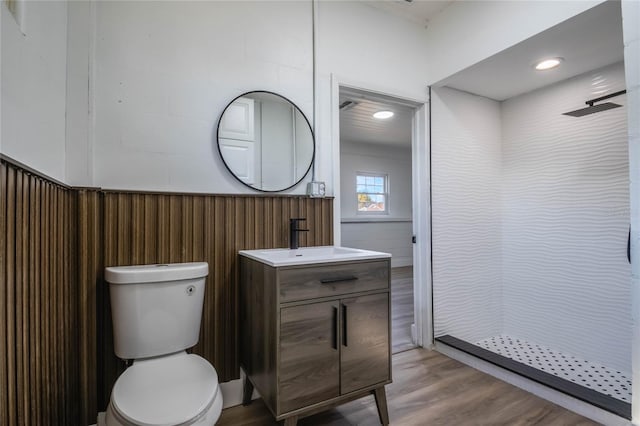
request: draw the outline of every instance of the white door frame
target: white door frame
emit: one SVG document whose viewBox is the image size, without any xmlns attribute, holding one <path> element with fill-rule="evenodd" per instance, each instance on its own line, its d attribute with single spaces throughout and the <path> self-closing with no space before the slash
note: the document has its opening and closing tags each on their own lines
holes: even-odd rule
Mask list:
<svg viewBox="0 0 640 426">
<path fill-rule="evenodd" d="M 428 93 L 425 86 L 425 99 L 419 99 L 412 95 L 408 95 L 389 88 L 373 87 L 369 84 L 340 77 L 332 73 L 331 78 L 331 116 L 332 180 L 334 199 L 333 221 L 334 225 L 334 245 L 341 245 L 340 163 L 339 91 L 341 87 L 360 90 L 391 97 L 414 104 L 416 109 L 412 123 L 412 218 L 413 234 L 416 238 L 413 250 L 414 319 L 416 327 L 416 345 L 431 348 L 433 344 L 433 328 L 431 268 L 430 213 L 430 190 L 429 111 Z"/>
</svg>

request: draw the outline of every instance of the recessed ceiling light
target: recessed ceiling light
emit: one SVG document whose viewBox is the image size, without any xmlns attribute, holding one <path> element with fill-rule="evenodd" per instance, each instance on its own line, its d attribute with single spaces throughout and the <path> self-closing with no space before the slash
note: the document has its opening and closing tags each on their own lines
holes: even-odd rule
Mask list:
<svg viewBox="0 0 640 426">
<path fill-rule="evenodd" d="M 386 119 L 391 117 L 395 114 L 391 111 L 379 111 L 373 114 L 374 119 L 375 118 L 378 119 Z"/>
<path fill-rule="evenodd" d="M 542 60 L 537 62 L 534 66 L 536 70 L 547 70 L 552 69 L 560 65 L 564 58 L 558 57 L 555 58 L 551 58 Z"/>
</svg>

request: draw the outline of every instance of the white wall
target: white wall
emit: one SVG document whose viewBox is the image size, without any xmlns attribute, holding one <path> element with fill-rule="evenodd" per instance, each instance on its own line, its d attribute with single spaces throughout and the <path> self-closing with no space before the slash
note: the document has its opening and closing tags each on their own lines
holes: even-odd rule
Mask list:
<svg viewBox="0 0 640 426">
<path fill-rule="evenodd" d="M 619 108 L 578 118 L 566 116 L 561 113 L 584 107 L 585 100 L 624 89 L 625 84 L 623 63 L 618 63 L 506 101 L 502 105 L 503 140 L 502 179 L 503 297 L 504 333 L 553 348 L 627 373 L 631 372 L 631 305 L 630 268 L 626 255 L 629 220 L 628 152 L 626 108 Z M 610 100 L 626 106 L 626 95 Z"/>
<path fill-rule="evenodd" d="M 431 145 L 432 167 L 432 237 L 434 324 L 436 337 L 447 334 L 473 342 L 492 335 L 499 334 L 502 328 L 501 295 L 501 222 L 500 218 L 501 138 L 500 104 L 496 101 L 447 88 L 432 91 L 432 138 Z"/>
<path fill-rule="evenodd" d="M 320 1 L 318 5 L 318 17 L 317 58 L 318 72 L 317 79 L 319 104 L 317 113 L 318 123 L 315 136 L 319 142 L 317 155 L 319 160 L 316 166 L 318 179 L 329 182 L 328 193 L 333 194 L 333 176 L 339 154 L 333 152 L 332 146 L 337 146 L 338 131 L 332 107 L 337 110 L 339 92 L 336 87 L 332 87 L 332 82 L 352 87 L 389 94 L 398 97 L 426 101 L 428 90 L 425 80 L 429 58 L 422 54 L 427 41 L 427 32 L 422 26 L 388 14 L 378 9 L 367 6 L 358 1 Z"/>
<path fill-rule="evenodd" d="M 312 122 L 313 114 L 311 21 L 311 2 L 244 2 L 219 1 L 215 2 L 99 2 L 96 7 L 95 99 L 94 185 L 110 188 L 201 191 L 224 193 L 240 193 L 250 191 L 231 177 L 218 157 L 215 147 L 216 122 L 226 103 L 245 90 L 263 89 L 280 93 L 295 102 Z M 332 195 L 331 75 L 339 75 L 377 87 L 388 87 L 418 98 L 425 98 L 426 56 L 418 54 L 426 41 L 424 28 L 357 2 L 318 2 L 317 9 L 318 124 L 316 128 L 318 178 L 328 183 L 328 194 Z M 301 184 L 289 193 L 304 193 L 305 185 Z"/>
<path fill-rule="evenodd" d="M 627 110 L 628 123 L 630 176 L 631 243 L 632 261 L 632 301 L 633 335 L 632 343 L 633 349 L 633 362 L 632 419 L 634 424 L 640 424 L 640 188 L 640 67 L 640 2 L 633 0 L 622 0 L 623 26 L 623 36 L 625 48 L 625 75 L 628 93 L 627 94 L 628 105 Z"/>
<path fill-rule="evenodd" d="M 92 58 L 95 2 L 87 1 L 72 1 L 67 4 L 68 10 L 67 43 L 66 109 L 66 184 L 77 186 L 93 186 L 93 155 L 92 151 L 93 117 L 92 81 L 93 63 Z"/>
<path fill-rule="evenodd" d="M 564 0 L 552 1 L 527 0 L 523 1 L 459 1 L 452 4 L 430 21 L 427 29 L 428 43 L 421 49 L 429 60 L 426 82 L 431 85 L 451 75 L 572 17 L 604 1 L 602 0 Z"/>
<path fill-rule="evenodd" d="M 312 114 L 311 2 L 71 2 L 27 2 L 27 8 L 28 41 L 11 28 L 11 17 L 3 13 L 3 64 L 4 87 L 20 87 L 15 81 L 29 81 L 29 90 L 38 93 L 38 102 L 27 102 L 30 94 L 14 95 L 11 89 L 3 89 L 3 119 L 7 128 L 3 132 L 3 152 L 70 184 L 125 188 L 222 192 L 250 191 L 230 177 L 213 148 L 216 121 L 225 104 L 238 93 L 258 88 L 278 91 L 296 102 L 310 119 Z M 354 1 L 328 2 L 318 2 L 317 165 L 318 178 L 328 182 L 328 194 L 332 194 L 331 76 L 416 99 L 426 99 L 426 85 L 599 3 L 585 2 L 457 2 L 432 21 L 428 29 Z M 64 66 L 67 6 L 68 10 L 68 76 Z M 62 112 L 65 95 L 67 104 L 66 123 Z M 66 154 L 61 134 L 66 125 Z M 304 192 L 304 184 L 291 192 Z M 16 62 L 17 52 L 27 52 Z M 27 66 L 30 61 L 39 63 L 39 67 Z"/>
<path fill-rule="evenodd" d="M 42 138 L 29 135 L 30 143 L 16 144 L 16 124 L 4 131 L 3 151 L 42 171 L 73 184 L 123 188 L 220 192 L 243 192 L 250 191 L 230 176 L 215 152 L 215 125 L 224 105 L 241 92 L 258 88 L 277 91 L 295 101 L 312 120 L 311 2 L 216 2 L 76 2 L 69 4 L 69 45 L 66 124 L 59 105 L 48 105 L 47 123 L 29 127 L 32 134 L 47 126 L 56 128 L 47 137 L 56 141 L 45 144 Z M 471 62 L 468 58 L 483 58 L 598 2 L 526 3 L 526 7 L 498 1 L 477 10 L 476 2 L 455 3 L 432 22 L 428 30 L 355 1 L 321 2 L 317 3 L 317 67 L 317 177 L 328 182 L 328 194 L 333 194 L 332 171 L 331 75 L 368 87 L 416 99 L 426 99 L 426 84 Z M 58 35 L 32 39 L 28 43 L 49 53 L 62 53 L 65 23 L 64 3 L 48 2 L 46 6 L 27 1 L 28 9 L 59 8 L 58 15 L 47 13 L 47 26 L 39 29 L 35 20 L 29 27 Z M 23 42 L 7 36 L 7 25 L 3 25 L 3 56 L 10 61 L 9 51 L 22 51 Z M 8 109 L 2 113 L 7 123 L 25 122 L 29 111 L 17 112 Z M 62 81 L 64 65 L 47 66 L 48 76 Z M 510 25 L 494 37 L 483 38 L 487 28 L 497 25 Z M 475 31 L 462 45 L 449 37 L 462 32 Z M 66 156 L 59 134 L 67 125 Z M 527 26 L 510 24 L 515 18 L 523 20 L 526 14 Z M 304 184 L 290 192 L 304 193 Z M 470 16 L 478 20 L 472 25 L 467 25 Z M 28 73 L 16 73 L 22 78 L 31 78 Z M 2 79 L 10 82 L 13 77 L 8 74 Z"/>
<path fill-rule="evenodd" d="M 343 246 L 367 249 L 392 253 L 392 267 L 413 265 L 412 228 L 412 218 L 411 147 L 396 147 L 341 141 L 341 189 L 341 230 Z M 357 213 L 356 176 L 357 172 L 367 172 L 387 174 L 389 186 L 389 215 L 365 215 Z"/>
<path fill-rule="evenodd" d="M 67 3 L 56 1 L 29 1 L 23 3 L 24 35 L 3 1 L 1 6 L 1 64 L 2 68 L 1 125 L 2 153 L 60 181 L 65 181 L 65 130 L 67 50 Z"/>
<path fill-rule="evenodd" d="M 219 157 L 216 146 L 216 123 L 226 104 L 243 92 L 259 89 L 276 92 L 292 100 L 310 117 L 312 108 L 311 5 L 306 2 L 98 2 L 96 12 L 94 185 L 109 188 L 227 193 L 242 193 L 250 191 L 230 175 Z M 304 192 L 304 185 L 299 185 L 293 192 Z"/>
</svg>

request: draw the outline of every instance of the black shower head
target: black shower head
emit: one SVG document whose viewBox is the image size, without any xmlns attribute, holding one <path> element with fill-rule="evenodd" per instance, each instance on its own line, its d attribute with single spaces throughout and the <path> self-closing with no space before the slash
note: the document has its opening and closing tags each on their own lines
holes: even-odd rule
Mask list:
<svg viewBox="0 0 640 426">
<path fill-rule="evenodd" d="M 621 105 L 609 102 L 603 103 L 598 105 L 594 105 L 594 103 L 598 102 L 625 94 L 627 90 L 621 90 L 610 94 L 586 101 L 588 107 L 564 113 L 562 114 L 574 117 L 580 117 L 591 114 L 619 107 L 623 106 Z"/>
<path fill-rule="evenodd" d="M 611 109 L 623 106 L 621 105 L 609 102 L 606 102 L 601 104 L 588 106 L 588 107 L 568 112 L 562 114 L 574 117 L 580 117 L 591 114 Z"/>
</svg>

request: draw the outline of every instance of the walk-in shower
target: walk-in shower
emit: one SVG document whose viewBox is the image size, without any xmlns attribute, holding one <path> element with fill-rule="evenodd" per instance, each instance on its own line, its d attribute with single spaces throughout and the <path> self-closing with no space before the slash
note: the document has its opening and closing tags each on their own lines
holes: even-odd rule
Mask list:
<svg viewBox="0 0 640 426">
<path fill-rule="evenodd" d="M 432 250 L 434 337 L 441 347 L 458 349 L 625 418 L 631 418 L 631 272 L 628 257 L 629 225 L 629 171 L 626 98 L 619 2 L 607 2 L 451 77 L 431 89 Z M 544 74 L 531 68 L 531 60 L 548 54 L 565 57 L 561 66 Z"/>
<path fill-rule="evenodd" d="M 598 92 L 612 93 L 624 86 L 624 63 L 618 63 L 500 102 L 449 88 L 434 89 L 432 97 L 432 183 L 434 332 L 436 340 L 484 359 L 624 417 L 630 417 L 631 387 L 631 306 L 630 267 L 627 256 L 629 215 L 628 154 L 625 95 L 617 92 L 619 107 L 581 115 L 579 119 L 562 114 Z"/>
</svg>

